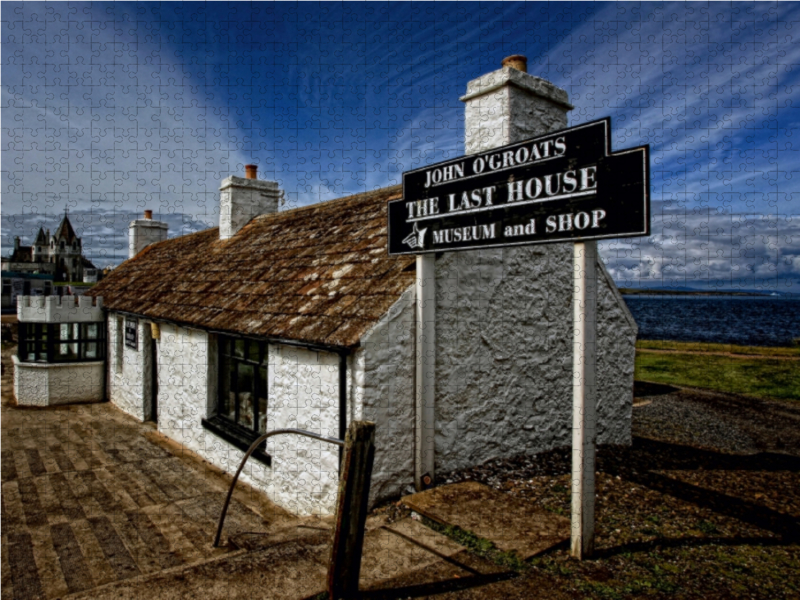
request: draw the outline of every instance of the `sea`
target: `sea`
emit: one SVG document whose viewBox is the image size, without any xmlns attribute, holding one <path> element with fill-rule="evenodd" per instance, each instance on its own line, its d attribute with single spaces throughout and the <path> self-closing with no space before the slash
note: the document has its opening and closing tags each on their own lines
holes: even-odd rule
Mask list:
<svg viewBox="0 0 800 600">
<path fill-rule="evenodd" d="M 639 327 L 639 340 L 666 340 L 760 346 L 790 346 L 800 343 L 800 297 L 742 296 L 696 296 L 624 295 L 624 299 Z"/>
</svg>

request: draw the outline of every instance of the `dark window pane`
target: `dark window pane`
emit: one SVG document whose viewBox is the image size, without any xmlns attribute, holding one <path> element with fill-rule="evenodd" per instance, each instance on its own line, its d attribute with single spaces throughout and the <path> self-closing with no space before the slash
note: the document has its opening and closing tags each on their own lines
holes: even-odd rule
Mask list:
<svg viewBox="0 0 800 600">
<path fill-rule="evenodd" d="M 97 348 L 98 344 L 95 342 L 86 342 L 84 348 L 84 358 L 88 360 L 96 360 L 98 357 L 98 353 Z"/>
<path fill-rule="evenodd" d="M 221 356 L 229 354 L 229 339 L 220 335 L 219 340 L 219 351 Z"/>
<path fill-rule="evenodd" d="M 260 344 L 257 342 L 252 340 L 248 342 L 248 359 L 256 363 L 260 362 L 259 354 L 259 350 Z"/>
<path fill-rule="evenodd" d="M 258 433 L 266 433 L 267 421 L 267 367 L 259 367 L 259 376 L 260 380 L 259 384 L 258 405 Z"/>
<path fill-rule="evenodd" d="M 221 360 L 221 366 L 220 377 L 221 381 L 219 414 L 230 419 L 235 419 L 235 386 L 232 385 L 232 377 L 235 377 L 235 365 L 228 356 L 223 356 Z"/>
<path fill-rule="evenodd" d="M 245 340 L 241 339 L 236 339 L 234 345 L 234 356 L 238 358 L 245 358 Z"/>
<path fill-rule="evenodd" d="M 62 343 L 56 345 L 56 353 L 54 357 L 55 361 L 61 362 L 77 360 L 78 356 L 77 349 L 77 343 Z"/>
<path fill-rule="evenodd" d="M 247 364 L 241 362 L 238 366 L 238 375 L 237 382 L 239 406 L 239 424 L 254 430 L 254 407 L 255 395 L 254 366 Z"/>
</svg>

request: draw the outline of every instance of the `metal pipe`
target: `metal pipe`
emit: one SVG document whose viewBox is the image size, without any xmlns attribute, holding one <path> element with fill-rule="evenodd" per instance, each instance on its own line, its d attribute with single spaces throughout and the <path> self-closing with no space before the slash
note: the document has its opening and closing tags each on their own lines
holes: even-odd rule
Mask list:
<svg viewBox="0 0 800 600">
<path fill-rule="evenodd" d="M 339 435 L 340 439 L 344 440 L 347 427 L 347 354 L 340 352 L 339 359 Z M 341 476 L 342 464 L 343 447 L 340 445 L 339 454 L 339 473 Z"/>
<path fill-rule="evenodd" d="M 340 448 L 344 446 L 344 440 L 326 437 L 305 430 L 295 429 L 279 429 L 262 435 L 252 443 L 242 460 L 230 486 L 222 511 L 213 545 L 214 547 L 218 547 L 222 532 L 225 518 L 235 485 L 246 462 L 250 456 L 260 444 L 270 437 L 280 434 L 296 434 L 325 442 L 331 443 L 339 446 Z"/>
</svg>

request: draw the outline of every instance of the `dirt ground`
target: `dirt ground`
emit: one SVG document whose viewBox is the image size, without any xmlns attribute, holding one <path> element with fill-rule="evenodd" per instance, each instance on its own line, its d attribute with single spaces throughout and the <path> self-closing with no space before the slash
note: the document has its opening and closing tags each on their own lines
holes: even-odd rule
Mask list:
<svg viewBox="0 0 800 600">
<path fill-rule="evenodd" d="M 517 578 L 483 588 L 446 594 L 441 597 L 478 598 L 504 597 L 511 598 L 800 598 L 800 403 L 761 401 L 734 395 L 637 383 L 633 423 L 634 440 L 631 447 L 601 447 L 598 453 L 595 558 L 581 563 L 569 558 L 566 546 L 532 560 Z M 562 515 L 570 514 L 570 454 L 567 448 L 532 457 L 494 462 L 449 476 L 450 481 L 477 480 Z"/>
<path fill-rule="evenodd" d="M 525 562 L 512 560 L 478 540 L 455 536 L 467 548 L 386 581 L 361 579 L 364 598 L 642 598 L 800 598 L 800 403 L 755 400 L 739 396 L 637 383 L 632 446 L 601 447 L 598 453 L 596 551 L 593 559 L 580 563 L 570 558 L 565 544 Z M 28 410 L 13 407 L 9 347 L 3 347 L 2 465 L 2 598 L 301 598 L 316 594 L 324 577 L 328 535 L 322 528 L 271 543 L 284 531 L 306 527 L 244 487 L 236 496 L 225 531 L 235 537 L 251 530 L 262 534 L 260 549 L 212 548 L 210 544 L 228 477 L 159 437 L 150 425 L 139 424 L 107 404 Z M 466 471 L 443 475 L 441 483 L 475 480 L 558 515 L 570 515 L 570 450 L 562 449 L 540 455 L 493 462 Z M 376 509 L 374 519 L 398 520 L 409 513 L 398 501 Z"/>
</svg>

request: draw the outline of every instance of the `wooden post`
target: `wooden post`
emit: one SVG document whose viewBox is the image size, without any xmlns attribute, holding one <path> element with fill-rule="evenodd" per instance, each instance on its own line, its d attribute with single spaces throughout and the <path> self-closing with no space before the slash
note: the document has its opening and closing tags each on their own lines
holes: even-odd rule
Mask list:
<svg viewBox="0 0 800 600">
<path fill-rule="evenodd" d="M 331 548 L 331 556 L 328 574 L 328 592 L 330 600 L 350 599 L 356 597 L 358 593 L 365 524 L 374 455 L 375 424 L 371 422 L 355 421 L 350 424 L 346 434 L 337 501 L 336 519 Z"/>
<path fill-rule="evenodd" d="M 573 259 L 574 277 L 573 311 L 574 329 L 573 374 L 573 428 L 572 443 L 571 556 L 582 560 L 592 555 L 594 545 L 595 462 L 596 442 L 596 335 L 597 313 L 597 241 L 575 242 Z"/>
<path fill-rule="evenodd" d="M 434 394 L 435 376 L 435 259 L 433 254 L 424 254 L 416 256 L 416 335 L 415 354 L 416 362 L 415 385 L 415 484 L 418 491 L 426 489 L 432 485 L 434 476 L 435 428 Z"/>
</svg>

